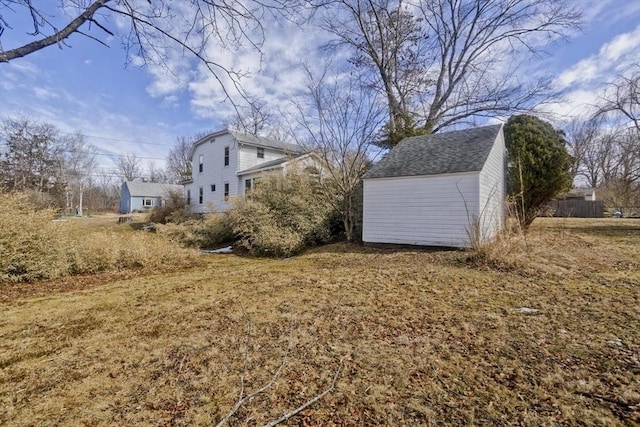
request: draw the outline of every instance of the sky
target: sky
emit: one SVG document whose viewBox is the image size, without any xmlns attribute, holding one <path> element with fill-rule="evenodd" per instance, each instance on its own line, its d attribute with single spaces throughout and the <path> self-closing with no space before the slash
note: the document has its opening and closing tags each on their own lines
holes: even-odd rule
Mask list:
<svg viewBox="0 0 640 427">
<path fill-rule="evenodd" d="M 20 115 L 54 124 L 64 133 L 81 132 L 98 151 L 98 161 L 102 170 L 113 170 L 116 156 L 135 154 L 148 166 L 163 167 L 168 152 L 175 144 L 177 138 L 221 129 L 235 112 L 230 102 L 226 100 L 218 82 L 201 63 L 174 55 L 169 58 L 173 74 L 157 66 L 141 66 L 137 63 L 126 64 L 127 56 L 117 37 L 107 37 L 108 48 L 82 35 L 72 35 L 64 46 L 51 46 L 23 58 L 0 64 L 0 120 Z M 558 120 L 578 114 L 588 106 L 597 102 L 604 85 L 640 62 L 640 0 L 575 0 L 584 12 L 584 27 L 566 39 L 547 47 L 547 55 L 531 59 L 528 64 L 533 75 L 542 69 L 551 76 L 553 87 L 562 94 L 562 101 L 544 107 Z M 265 39 L 261 57 L 252 49 L 224 49 L 210 45 L 208 53 L 222 63 L 251 73 L 242 83 L 246 90 L 275 110 L 289 103 L 291 98 L 303 88 L 305 80 L 300 64 L 304 62 L 311 64 L 320 56 L 318 49 L 328 36 L 316 29 L 284 22 L 265 27 Z M 0 40 L 5 50 L 34 39 L 26 34 L 28 17 L 13 15 L 4 10 L 4 19 L 11 22 L 13 29 L 5 31 Z M 116 20 L 113 24 L 117 27 L 124 25 Z"/>
</svg>

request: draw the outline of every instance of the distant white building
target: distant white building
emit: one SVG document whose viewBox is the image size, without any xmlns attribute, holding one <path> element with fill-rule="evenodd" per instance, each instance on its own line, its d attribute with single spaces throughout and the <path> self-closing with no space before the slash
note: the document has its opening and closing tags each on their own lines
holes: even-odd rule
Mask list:
<svg viewBox="0 0 640 427">
<path fill-rule="evenodd" d="M 404 139 L 364 175 L 363 242 L 437 246 L 462 247 L 470 246 L 473 233 L 481 241 L 487 241 L 494 237 L 503 226 L 505 221 L 506 171 L 506 151 L 502 124 L 471 129 L 409 138 Z"/>
<path fill-rule="evenodd" d="M 205 136 L 196 142 L 191 152 L 192 166 L 192 178 L 184 183 L 184 194 L 190 211 L 194 213 L 207 213 L 226 210 L 230 207 L 229 197 L 243 194 L 254 186 L 257 179 L 266 172 L 284 170 L 294 164 L 303 163 L 311 157 L 300 146 L 231 130 L 223 130 Z"/>
</svg>

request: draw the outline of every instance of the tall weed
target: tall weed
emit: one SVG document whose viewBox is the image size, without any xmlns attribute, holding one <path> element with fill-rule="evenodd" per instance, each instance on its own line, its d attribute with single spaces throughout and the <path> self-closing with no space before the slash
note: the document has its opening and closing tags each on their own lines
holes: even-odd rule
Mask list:
<svg viewBox="0 0 640 427">
<path fill-rule="evenodd" d="M 185 266 L 195 262 L 195 255 L 158 236 L 141 232 L 121 233 L 77 227 L 74 223 L 54 220 L 55 212 L 50 209 L 37 209 L 24 194 L 0 194 L 0 283 L 23 282 L 51 279 L 74 274 L 84 274 L 127 269 L 143 269 L 156 270 L 162 268 Z"/>
</svg>

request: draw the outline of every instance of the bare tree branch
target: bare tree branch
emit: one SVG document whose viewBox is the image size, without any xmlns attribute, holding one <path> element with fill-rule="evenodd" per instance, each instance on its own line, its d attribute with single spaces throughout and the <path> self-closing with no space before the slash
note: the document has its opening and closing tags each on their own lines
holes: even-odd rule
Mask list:
<svg viewBox="0 0 640 427">
<path fill-rule="evenodd" d="M 265 425 L 265 427 L 273 427 L 289 419 L 315 403 L 331 392 L 335 389 L 335 385 L 342 369 L 340 367 L 335 371 L 333 379 L 329 387 L 322 392 L 306 402 L 295 409 L 285 414 L 279 418 Z"/>
<path fill-rule="evenodd" d="M 55 33 L 49 36 L 17 48 L 11 49 L 7 51 L 0 51 L 0 62 L 8 62 L 11 60 L 25 56 L 51 45 L 60 43 L 74 33 L 85 23 L 91 20 L 96 12 L 112 0 L 96 0 L 66 26 L 58 32 L 54 27 Z M 35 30 L 33 35 L 39 34 L 40 32 L 36 23 L 35 10 L 28 0 L 27 4 L 33 17 L 33 21 L 35 25 Z"/>
<path fill-rule="evenodd" d="M 238 399 L 235 405 L 231 409 L 216 425 L 216 427 L 220 427 L 227 423 L 232 416 L 246 403 L 258 395 L 262 393 L 268 389 L 272 386 L 279 376 L 283 368 L 286 363 L 286 357 L 284 357 L 281 363 L 270 380 L 262 387 L 251 393 L 247 395 L 244 395 L 244 373 L 242 374 L 241 379 L 241 386 Z"/>
<path fill-rule="evenodd" d="M 387 143 L 392 145 L 413 132 L 430 133 L 474 117 L 528 111 L 540 102 L 547 101 L 551 94 L 546 80 L 542 79 L 530 85 L 521 84 L 515 72 L 524 66 L 512 58 L 523 51 L 533 55 L 544 54 L 544 45 L 539 39 L 555 40 L 578 26 L 580 16 L 566 0 L 429 0 L 341 0 L 335 2 L 339 12 L 330 16 L 323 26 L 337 37 L 329 46 L 346 46 L 352 50 L 352 62 L 364 75 L 365 83 L 378 88 L 386 97 L 388 110 Z"/>
</svg>

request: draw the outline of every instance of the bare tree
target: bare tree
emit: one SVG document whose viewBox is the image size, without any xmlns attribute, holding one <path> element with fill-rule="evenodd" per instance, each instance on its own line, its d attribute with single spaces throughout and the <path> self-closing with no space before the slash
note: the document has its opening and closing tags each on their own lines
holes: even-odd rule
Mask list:
<svg viewBox="0 0 640 427">
<path fill-rule="evenodd" d="M 227 123 L 227 127 L 239 130 L 252 135 L 259 135 L 264 133 L 275 122 L 275 118 L 273 114 L 267 110 L 267 106 L 265 102 L 259 100 L 252 97 L 253 98 L 247 98 L 248 105 L 238 107 L 235 118 Z"/>
<path fill-rule="evenodd" d="M 92 175 L 95 179 L 95 185 L 93 189 L 96 195 L 97 202 L 99 202 L 99 208 L 106 210 L 113 210 L 117 208 L 120 197 L 120 193 L 121 189 L 120 182 L 117 182 L 114 173 L 103 170 L 98 170 Z"/>
<path fill-rule="evenodd" d="M 354 80 L 341 78 L 331 80 L 324 74 L 316 78 L 307 68 L 308 82 L 306 96 L 306 103 L 297 103 L 297 123 L 304 136 L 300 142 L 310 148 L 320 158 L 323 168 L 319 173 L 321 177 L 322 193 L 326 200 L 340 214 L 348 241 L 353 240 L 361 201 L 360 187 L 362 175 L 370 163 L 375 152 L 380 152 L 373 144 L 375 140 L 374 136 L 384 121 L 384 112 L 375 91 L 362 90 Z"/>
<path fill-rule="evenodd" d="M 334 2 L 339 11 L 331 16 L 324 26 L 338 38 L 334 45 L 345 45 L 353 51 L 352 62 L 364 69 L 366 76 L 374 76 L 374 80 L 368 82 L 381 90 L 386 97 L 389 117 L 386 144 L 393 145 L 408 134 L 436 132 L 442 128 L 478 117 L 526 111 L 549 97 L 549 89 L 546 79 L 540 79 L 527 86 L 518 80 L 519 61 L 513 61 L 515 53 L 523 50 L 537 55 L 543 50 L 536 41 L 541 38 L 555 38 L 578 26 L 580 14 L 571 8 L 568 0 L 433 0 L 429 1 L 375 0 L 341 0 Z"/>
<path fill-rule="evenodd" d="M 0 0 L 0 62 L 8 62 L 31 54 L 49 46 L 65 47 L 70 36 L 81 35 L 107 46 L 111 37 L 120 36 L 127 55 L 127 61 L 139 64 L 159 64 L 171 68 L 168 61 L 172 54 L 186 55 L 200 61 L 216 78 L 228 96 L 229 83 L 242 94 L 239 82 L 244 73 L 225 67 L 211 52 L 218 52 L 222 49 L 233 49 L 247 45 L 260 52 L 264 37 L 263 22 L 267 16 L 283 16 L 292 20 L 298 12 L 304 12 L 310 0 L 249 0 L 245 1 L 225 0 L 195 0 L 180 2 L 168 0 L 141 1 L 135 0 L 62 0 L 56 6 L 48 7 L 29 0 Z M 4 32 L 14 29 L 13 25 L 29 22 L 32 27 L 24 31 L 36 38 L 33 42 L 5 49 L 1 38 Z M 20 17 L 14 23 L 7 21 L 11 15 Z M 3 9 L 11 10 L 14 14 L 9 15 L 1 13 Z"/>
<path fill-rule="evenodd" d="M 610 83 L 603 97 L 597 113 L 598 116 L 609 116 L 613 115 L 621 118 L 635 128 L 636 132 L 640 135 L 640 63 L 633 72 L 628 76 L 619 76 L 614 82 Z"/>
<path fill-rule="evenodd" d="M 599 186 L 602 182 L 607 163 L 610 159 L 612 153 L 610 149 L 611 145 L 610 143 L 611 137 L 604 131 L 602 120 L 595 118 L 576 118 L 570 122 L 565 131 L 568 152 L 572 157 L 571 173 L 574 179 L 579 178 L 584 178 L 590 187 L 595 188 Z"/>
<path fill-rule="evenodd" d="M 55 126 L 48 123 L 40 123 L 24 117 L 13 119 L 8 119 L 3 122 L 1 130 L 4 138 L 4 152 L 0 154 L 0 175 L 2 179 L 1 185 L 5 186 L 10 190 L 24 191 L 29 190 L 34 190 L 40 193 L 59 193 L 64 186 L 64 180 L 61 173 L 63 161 L 63 148 L 59 131 Z"/>
<path fill-rule="evenodd" d="M 166 170 L 164 170 L 155 166 L 155 162 L 149 160 L 148 165 L 148 173 L 145 179 L 153 183 L 168 183 L 170 180 Z"/>
<path fill-rule="evenodd" d="M 144 176 L 143 171 L 141 160 L 134 153 L 129 155 L 122 155 L 118 157 L 117 163 L 117 167 L 120 173 L 126 181 L 133 181 L 140 180 Z"/>
<path fill-rule="evenodd" d="M 63 173 L 66 183 L 66 206 L 69 210 L 75 202 L 76 204 L 76 215 L 83 215 L 83 204 L 85 191 L 89 188 L 91 175 L 96 165 L 96 151 L 94 147 L 86 143 L 84 137 L 81 133 L 77 133 L 68 137 L 64 142 Z"/>
<path fill-rule="evenodd" d="M 176 183 L 186 180 L 191 179 L 192 175 L 192 163 L 191 152 L 196 141 L 197 141 L 207 135 L 207 132 L 203 132 L 198 134 L 190 136 L 181 136 L 176 139 L 176 144 L 169 152 L 167 158 L 167 171 L 168 179 L 173 182 Z"/>
</svg>

